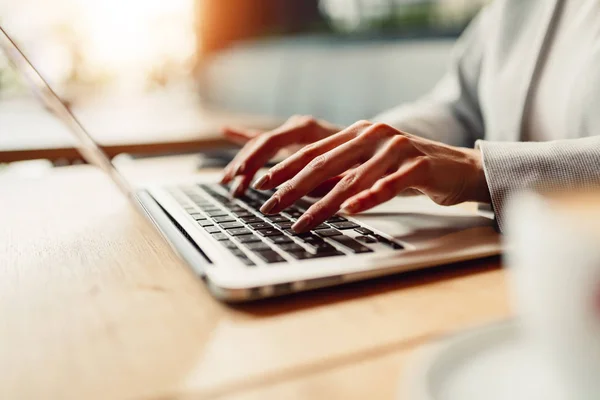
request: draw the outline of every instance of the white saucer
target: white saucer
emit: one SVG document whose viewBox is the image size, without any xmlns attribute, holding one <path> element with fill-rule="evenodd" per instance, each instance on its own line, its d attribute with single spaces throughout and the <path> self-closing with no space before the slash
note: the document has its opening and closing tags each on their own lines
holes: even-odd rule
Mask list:
<svg viewBox="0 0 600 400">
<path fill-rule="evenodd" d="M 524 340 L 517 322 L 510 320 L 467 331 L 453 336 L 418 351 L 413 362 L 407 363 L 402 381 L 402 389 L 399 393 L 399 399 L 422 400 L 529 400 L 533 399 L 556 400 L 568 399 L 551 370 L 535 356 Z"/>
</svg>

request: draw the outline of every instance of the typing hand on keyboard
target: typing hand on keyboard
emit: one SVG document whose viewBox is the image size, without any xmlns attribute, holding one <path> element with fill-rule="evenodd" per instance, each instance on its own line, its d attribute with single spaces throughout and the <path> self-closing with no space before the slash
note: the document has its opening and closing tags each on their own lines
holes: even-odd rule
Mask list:
<svg viewBox="0 0 600 400">
<path fill-rule="evenodd" d="M 239 176 L 243 184 L 279 149 L 291 143 L 311 143 L 272 168 L 253 185 L 258 190 L 278 189 L 259 209 L 266 214 L 277 214 L 322 185 L 337 179 L 337 183 L 324 197 L 312 205 L 292 226 L 293 231 L 302 232 L 313 229 L 342 208 L 347 212 L 354 213 L 362 211 L 389 200 L 406 189 L 417 189 L 439 204 L 450 205 L 468 201 L 486 202 L 490 200 L 480 150 L 455 147 L 402 132 L 386 124 L 360 121 L 347 128 L 332 134 L 315 121 L 305 120 L 303 125 L 293 121 L 268 134 L 259 136 L 243 148 L 233 164 L 227 167 L 224 181 L 229 181 L 235 176 Z M 315 142 L 314 128 L 323 137 Z"/>
<path fill-rule="evenodd" d="M 310 232 L 300 233 L 291 230 L 292 223 L 302 216 L 308 204 L 296 205 L 287 208 L 280 213 L 271 215 L 264 215 L 257 209 L 273 192 L 263 192 L 252 189 L 238 199 L 233 199 L 226 195 L 227 186 L 211 185 L 200 185 L 202 192 L 193 187 L 180 189 L 184 196 L 177 194 L 179 189 L 174 191 L 177 201 L 197 223 L 203 229 L 216 241 L 226 248 L 247 266 L 254 266 L 261 262 L 267 264 L 284 263 L 290 260 L 301 260 L 357 254 L 371 253 L 374 251 L 363 243 L 378 243 L 393 249 L 402 249 L 401 245 L 379 235 L 369 229 L 340 216 L 333 216 Z M 356 241 L 353 237 L 358 234 L 361 239 Z M 354 232 L 351 237 L 347 232 Z"/>
</svg>

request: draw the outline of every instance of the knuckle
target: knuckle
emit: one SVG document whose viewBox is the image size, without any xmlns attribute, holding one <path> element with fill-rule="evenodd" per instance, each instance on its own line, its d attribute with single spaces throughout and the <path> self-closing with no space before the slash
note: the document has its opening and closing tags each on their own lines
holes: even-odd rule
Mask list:
<svg viewBox="0 0 600 400">
<path fill-rule="evenodd" d="M 372 129 L 379 131 L 388 131 L 392 129 L 391 126 L 385 123 L 384 123 L 379 122 L 372 125 Z"/>
<path fill-rule="evenodd" d="M 342 191 L 343 190 L 349 190 L 351 191 L 356 189 L 359 187 L 361 180 L 361 174 L 356 172 L 352 172 L 354 173 L 349 173 L 348 175 L 344 176 L 340 182 Z"/>
<path fill-rule="evenodd" d="M 372 124 L 370 121 L 366 120 L 359 120 L 350 126 L 350 129 L 354 129 L 360 132 L 361 131 L 371 126 Z"/>
<path fill-rule="evenodd" d="M 309 144 L 311 145 L 308 145 L 303 148 L 297 153 L 299 158 L 304 159 L 312 159 L 316 157 L 317 155 L 317 146 L 313 144 Z"/>
<path fill-rule="evenodd" d="M 389 134 L 392 132 L 392 128 L 388 125 L 383 123 L 375 123 L 366 128 L 361 135 L 363 138 L 368 139 L 376 137 L 380 137 L 383 135 Z"/>
<path fill-rule="evenodd" d="M 302 126 L 307 127 L 312 127 L 316 125 L 317 123 L 317 121 L 313 116 L 307 115 L 300 117 L 300 122 Z"/>
<path fill-rule="evenodd" d="M 302 115 L 294 114 L 288 118 L 286 122 L 291 123 L 295 123 L 301 119 L 302 117 Z"/>
<path fill-rule="evenodd" d="M 326 167 L 328 163 L 328 157 L 322 154 L 312 159 L 308 165 L 309 168 L 313 170 L 318 170 Z"/>
<path fill-rule="evenodd" d="M 282 198 L 290 196 L 294 196 L 298 191 L 292 181 L 287 181 L 287 182 L 280 186 L 279 190 L 278 191 L 280 198 Z"/>
<path fill-rule="evenodd" d="M 429 173 L 432 167 L 432 160 L 428 157 L 418 157 L 416 161 L 415 162 L 415 169 L 421 173 L 425 174 Z"/>
<path fill-rule="evenodd" d="M 390 141 L 390 149 L 393 150 L 397 150 L 404 147 L 409 142 L 408 138 L 402 135 L 395 135 Z"/>
<path fill-rule="evenodd" d="M 305 127 L 309 127 L 313 126 L 318 123 L 317 122 L 317 121 L 313 116 L 309 115 L 293 115 L 288 121 L 293 124 L 297 126 Z"/>
</svg>

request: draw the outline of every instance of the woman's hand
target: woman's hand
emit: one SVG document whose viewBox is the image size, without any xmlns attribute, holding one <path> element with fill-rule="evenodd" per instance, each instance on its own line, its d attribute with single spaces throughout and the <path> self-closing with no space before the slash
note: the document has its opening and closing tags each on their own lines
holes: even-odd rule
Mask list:
<svg viewBox="0 0 600 400">
<path fill-rule="evenodd" d="M 298 150 L 303 145 L 316 142 L 334 134 L 341 129 L 329 123 L 306 116 L 293 116 L 282 125 L 274 130 L 266 132 L 250 130 L 241 130 L 230 128 L 224 128 L 224 135 L 234 143 L 245 145 L 243 147 L 225 169 L 222 183 L 230 183 L 234 178 L 239 177 L 237 182 L 232 185 L 231 193 L 236 196 L 243 194 L 250 184 L 256 172 L 280 151 Z"/>
<path fill-rule="evenodd" d="M 341 131 L 306 146 L 272 168 L 254 184 L 255 188 L 265 190 L 280 187 L 261 208 L 261 212 L 268 214 L 278 213 L 332 178 L 345 174 L 326 195 L 311 206 L 292 227 L 296 232 L 307 231 L 323 222 L 341 208 L 350 213 L 360 212 L 391 199 L 405 189 L 415 189 L 427 195 L 438 204 L 451 205 L 467 201 L 490 201 L 479 150 L 454 147 L 401 132 L 387 125 L 360 121 Z M 274 152 L 265 150 L 265 139 L 245 152 L 242 158 L 245 171 L 255 172 Z M 291 140 L 285 130 L 268 137 L 275 141 Z M 273 150 L 282 146 L 272 145 Z M 262 149 L 261 157 L 256 155 Z"/>
</svg>

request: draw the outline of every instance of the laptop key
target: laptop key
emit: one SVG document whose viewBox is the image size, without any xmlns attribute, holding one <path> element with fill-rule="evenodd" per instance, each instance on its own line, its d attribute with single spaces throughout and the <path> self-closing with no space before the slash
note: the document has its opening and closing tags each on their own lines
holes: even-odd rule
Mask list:
<svg viewBox="0 0 600 400">
<path fill-rule="evenodd" d="M 218 227 L 214 226 L 206 226 L 205 229 L 207 232 L 212 234 L 215 233 L 220 233 L 221 231 L 222 230 Z"/>
<path fill-rule="evenodd" d="M 211 218 L 216 222 L 219 223 L 230 222 L 234 222 L 235 220 L 235 218 L 231 216 L 227 215 L 229 216 L 223 216 Z"/>
<path fill-rule="evenodd" d="M 282 244 L 278 244 L 278 247 L 283 250 L 287 252 L 293 252 L 306 251 L 303 247 L 296 243 L 284 243 Z"/>
<path fill-rule="evenodd" d="M 351 221 L 340 221 L 342 222 L 338 222 L 330 223 L 330 225 L 334 228 L 342 230 L 358 228 L 360 226 L 359 225 Z"/>
<path fill-rule="evenodd" d="M 296 259 L 301 260 L 314 258 L 318 258 L 317 254 L 309 252 L 305 250 L 301 250 L 303 251 L 290 252 L 290 255 Z"/>
<path fill-rule="evenodd" d="M 335 229 L 324 229 L 322 230 L 316 231 L 317 234 L 323 237 L 327 237 L 334 236 L 342 235 L 342 233 Z"/>
<path fill-rule="evenodd" d="M 296 252 L 292 252 L 290 253 L 294 258 L 302 260 L 303 259 L 307 259 L 318 258 L 334 256 L 344 255 L 345 254 L 334 249 L 333 251 L 325 253 L 313 253 L 305 251 Z"/>
<path fill-rule="evenodd" d="M 200 220 L 196 222 L 203 227 L 213 226 L 213 225 L 212 221 L 206 220 Z"/>
<path fill-rule="evenodd" d="M 202 214 L 195 212 L 189 215 L 196 220 L 203 220 L 207 218 Z"/>
<path fill-rule="evenodd" d="M 230 238 L 224 233 L 213 233 L 211 236 L 217 240 L 219 241 L 223 240 L 227 240 Z"/>
<path fill-rule="evenodd" d="M 369 229 L 363 227 L 359 227 L 355 229 L 356 232 L 361 234 L 362 235 L 373 235 L 373 231 L 372 231 Z"/>
<path fill-rule="evenodd" d="M 298 210 L 284 210 L 283 212 L 293 219 L 296 219 L 303 215 L 303 212 Z"/>
<path fill-rule="evenodd" d="M 228 233 L 233 236 L 238 236 L 249 235 L 253 233 L 249 230 L 244 228 L 234 228 L 236 229 L 232 229 L 228 230 Z"/>
<path fill-rule="evenodd" d="M 253 229 L 259 230 L 264 229 L 271 229 L 272 227 L 273 226 L 265 222 L 255 222 L 253 223 L 249 223 L 248 226 Z"/>
<path fill-rule="evenodd" d="M 262 251 L 254 253 L 264 261 L 268 263 L 285 262 L 285 259 L 282 257 L 277 253 L 271 250 L 267 251 Z"/>
<path fill-rule="evenodd" d="M 245 246 L 249 249 L 253 251 L 260 251 L 271 250 L 270 246 L 266 243 L 262 242 L 254 242 L 250 243 L 246 243 Z"/>
<path fill-rule="evenodd" d="M 306 234 L 301 235 L 303 236 L 297 236 L 297 238 L 301 241 L 305 243 L 311 244 L 312 243 L 320 243 L 325 241 L 322 238 L 310 233 Z"/>
<path fill-rule="evenodd" d="M 238 237 L 238 241 L 242 243 L 260 242 L 261 240 L 258 236 L 254 235 L 245 235 Z"/>
<path fill-rule="evenodd" d="M 286 233 L 289 235 L 301 238 L 310 236 L 313 234 L 309 232 L 297 233 L 291 229 L 286 229 L 285 232 Z"/>
<path fill-rule="evenodd" d="M 279 215 L 269 215 L 265 217 L 268 220 L 272 222 L 289 222 L 289 220 L 287 217 L 277 214 Z"/>
<path fill-rule="evenodd" d="M 233 210 L 232 210 L 234 215 L 238 217 L 238 218 L 245 217 L 254 217 L 254 214 L 250 213 L 244 209 L 239 211 Z"/>
<path fill-rule="evenodd" d="M 390 240 L 380 235 L 375 234 L 374 237 L 379 243 L 386 245 L 392 248 L 393 249 L 399 250 L 403 250 L 404 246 L 400 244 Z"/>
<path fill-rule="evenodd" d="M 337 215 L 335 215 L 326 220 L 326 223 L 335 223 L 344 221 L 348 221 L 345 218 Z"/>
<path fill-rule="evenodd" d="M 280 236 L 272 236 L 268 237 L 269 240 L 276 244 L 292 243 L 293 242 L 292 239 L 287 236 L 282 235 Z"/>
<path fill-rule="evenodd" d="M 205 212 L 211 217 L 227 216 L 229 214 L 225 211 L 221 210 L 217 210 L 213 211 L 209 211 Z"/>
<path fill-rule="evenodd" d="M 330 244 L 326 242 L 318 242 L 316 243 L 307 243 L 311 249 L 315 252 L 324 252 L 322 253 L 329 252 L 337 250 Z"/>
<path fill-rule="evenodd" d="M 237 249 L 237 245 L 231 241 L 229 240 L 222 240 L 224 241 L 220 241 L 221 245 L 229 249 Z"/>
<path fill-rule="evenodd" d="M 332 240 L 348 249 L 354 253 L 365 253 L 372 252 L 372 250 L 365 246 L 361 244 L 349 236 L 345 236 L 340 234 L 340 235 L 328 237 Z"/>
<path fill-rule="evenodd" d="M 272 236 L 281 236 L 282 234 L 282 232 L 278 230 L 273 228 L 274 229 L 267 229 L 257 230 L 257 232 L 259 235 L 267 237 Z"/>
<path fill-rule="evenodd" d="M 312 229 L 315 230 L 328 229 L 331 227 L 325 224 L 321 224 Z"/>
<path fill-rule="evenodd" d="M 224 229 L 228 230 L 230 229 L 243 228 L 243 224 L 240 224 L 242 223 L 235 221 L 237 222 L 228 222 L 220 223 L 219 225 Z"/>
<path fill-rule="evenodd" d="M 247 257 L 245 253 L 241 250 L 236 248 L 237 249 L 232 249 L 231 252 L 238 257 Z"/>
<path fill-rule="evenodd" d="M 286 230 L 290 229 L 293 224 L 294 223 L 290 221 L 287 221 L 283 222 L 278 222 L 274 223 L 275 226 L 280 229 Z"/>
<path fill-rule="evenodd" d="M 238 260 L 239 260 L 247 266 L 254 266 L 255 264 L 254 262 L 245 256 L 244 257 L 238 256 Z"/>
<path fill-rule="evenodd" d="M 377 241 L 374 237 L 363 235 L 364 236 L 360 236 L 356 237 L 356 241 L 357 240 L 364 243 L 376 243 Z"/>
<path fill-rule="evenodd" d="M 263 220 L 259 217 L 252 215 L 250 216 L 244 217 L 240 217 L 241 220 L 245 223 L 250 223 L 263 222 Z"/>
</svg>

